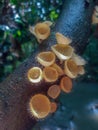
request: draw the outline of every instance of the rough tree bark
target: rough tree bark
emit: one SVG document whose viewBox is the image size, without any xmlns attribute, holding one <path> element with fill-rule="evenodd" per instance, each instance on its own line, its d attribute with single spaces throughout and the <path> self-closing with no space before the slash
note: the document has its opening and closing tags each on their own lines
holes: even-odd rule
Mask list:
<svg viewBox="0 0 98 130">
<path fill-rule="evenodd" d="M 65 0 L 65 1 L 61 15 L 58 20 L 53 30 L 52 31 L 51 35 L 48 40 L 44 41 L 38 48 L 35 53 L 34 53 L 15 70 L 13 74 L 12 74 L 5 80 L 0 84 L 0 130 L 29 130 L 36 123 L 35 119 L 32 119 L 29 115 L 27 108 L 28 108 L 28 104 L 30 97 L 36 93 L 45 93 L 47 89 L 50 85 L 50 83 L 45 83 L 43 80 L 41 83 L 35 84 L 30 83 L 27 78 L 27 72 L 30 67 L 37 66 L 41 66 L 37 63 L 36 59 L 36 55 L 41 51 L 43 51 L 50 50 L 50 46 L 56 43 L 54 34 L 56 33 L 54 32 L 59 32 L 70 37 L 73 41 L 72 44 L 78 53 L 81 54 L 84 50 L 88 42 L 88 38 L 90 33 L 91 19 L 91 17 L 93 9 L 94 4 L 93 1 L 89 2 L 89 3 L 84 0 Z"/>
</svg>

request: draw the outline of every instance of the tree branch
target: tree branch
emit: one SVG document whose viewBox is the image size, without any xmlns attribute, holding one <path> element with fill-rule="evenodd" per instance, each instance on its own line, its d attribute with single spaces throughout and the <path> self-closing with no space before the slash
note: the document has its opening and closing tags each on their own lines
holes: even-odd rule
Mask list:
<svg viewBox="0 0 98 130">
<path fill-rule="evenodd" d="M 42 51 L 50 50 L 51 45 L 55 44 L 56 43 L 54 34 L 55 32 L 59 32 L 72 38 L 73 42 L 72 44 L 76 50 L 79 54 L 82 54 L 84 50 L 87 45 L 88 38 L 90 34 L 91 21 L 91 17 L 94 3 L 90 2 L 88 7 L 85 7 L 85 1 L 83 0 L 66 0 L 64 4 L 62 12 L 56 24 L 56 25 L 52 31 L 51 35 L 48 40 L 44 41 L 39 47 L 36 51 L 36 52 L 31 55 L 28 59 L 15 70 L 13 74 L 12 74 L 4 81 L 0 84 L 0 130 L 29 130 L 36 122 L 34 119 L 30 118 L 27 108 L 30 97 L 36 93 L 46 93 L 47 88 L 51 85 L 50 84 L 43 81 L 37 84 L 33 84 L 28 81 L 27 76 L 27 72 L 29 68 L 35 66 L 39 66 L 35 58 L 38 53 Z"/>
</svg>

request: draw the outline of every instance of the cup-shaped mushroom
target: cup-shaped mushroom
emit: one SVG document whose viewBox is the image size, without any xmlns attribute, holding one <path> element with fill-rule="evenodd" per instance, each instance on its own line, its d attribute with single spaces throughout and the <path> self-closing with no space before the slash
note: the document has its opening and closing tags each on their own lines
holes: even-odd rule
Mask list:
<svg viewBox="0 0 98 130">
<path fill-rule="evenodd" d="M 85 71 L 83 66 L 78 66 L 78 74 L 82 75 L 85 74 Z"/>
<path fill-rule="evenodd" d="M 56 112 L 57 108 L 57 103 L 53 102 L 51 102 L 51 108 L 50 113 L 52 113 Z"/>
<path fill-rule="evenodd" d="M 59 76 L 62 76 L 64 73 L 63 69 L 58 65 L 55 63 L 50 66 L 54 68 L 57 70 Z"/>
<path fill-rule="evenodd" d="M 55 61 L 55 54 L 53 52 L 49 51 L 45 52 L 42 52 L 37 55 L 37 59 L 40 64 L 44 66 L 48 66 L 52 65 Z"/>
<path fill-rule="evenodd" d="M 71 92 L 72 88 L 72 80 L 68 77 L 66 76 L 62 78 L 60 82 L 60 86 L 62 91 L 65 91 L 63 92 L 67 93 Z"/>
<path fill-rule="evenodd" d="M 46 96 L 42 94 L 37 94 L 33 96 L 32 96 L 30 100 L 29 105 L 30 114 L 34 117 L 38 119 L 41 119 L 46 117 L 47 115 L 48 117 L 48 113 L 49 114 L 51 109 L 51 105 L 50 101 L 47 96 Z"/>
<path fill-rule="evenodd" d="M 70 59 L 68 60 L 66 60 L 64 66 L 64 71 L 67 76 L 71 78 L 76 78 L 78 74 L 78 69 L 77 65 L 74 60 Z"/>
<path fill-rule="evenodd" d="M 47 92 L 47 95 L 52 98 L 55 99 L 60 95 L 61 90 L 59 86 L 57 85 L 54 85 L 50 86 Z"/>
<path fill-rule="evenodd" d="M 42 79 L 42 70 L 38 67 L 34 67 L 30 69 L 29 70 L 27 74 L 27 76 L 30 82 L 35 83 L 37 83 L 41 81 Z"/>
<path fill-rule="evenodd" d="M 66 37 L 60 33 L 56 33 L 56 35 L 57 43 L 67 45 L 69 45 L 72 41 L 70 38 Z"/>
<path fill-rule="evenodd" d="M 39 23 L 35 25 L 34 29 L 34 33 L 35 33 L 37 38 L 43 40 L 47 39 L 50 34 L 50 28 L 48 24 L 44 23 Z"/>
<path fill-rule="evenodd" d="M 70 46 L 63 45 L 63 46 L 60 44 L 55 44 L 57 45 L 53 45 L 51 48 L 52 50 L 60 60 L 65 60 L 71 58 L 71 57 L 73 53 L 74 49 Z"/>
<path fill-rule="evenodd" d="M 52 67 L 45 67 L 43 70 L 43 78 L 44 78 L 46 82 L 55 82 L 58 78 L 58 72 L 56 71 L 57 70 Z"/>
<path fill-rule="evenodd" d="M 80 65 L 85 65 L 86 63 L 86 61 L 80 56 L 74 53 L 73 52 L 72 58 L 76 63 L 77 65 L 82 66 Z"/>
</svg>

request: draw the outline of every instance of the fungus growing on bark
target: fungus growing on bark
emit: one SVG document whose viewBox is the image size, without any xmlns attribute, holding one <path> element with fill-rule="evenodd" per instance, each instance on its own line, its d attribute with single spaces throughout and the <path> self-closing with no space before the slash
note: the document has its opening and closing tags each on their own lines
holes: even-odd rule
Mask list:
<svg viewBox="0 0 98 130">
<path fill-rule="evenodd" d="M 51 22 L 47 21 L 46 22 L 38 23 L 33 27 L 31 26 L 29 26 L 29 31 L 33 34 L 34 34 L 37 39 L 39 43 L 43 40 L 47 39 L 50 34 L 50 26 L 53 24 Z"/>
<path fill-rule="evenodd" d="M 25 102 L 29 97 L 29 93 L 31 93 L 32 89 L 33 88 L 30 89 L 27 85 L 27 80 L 23 77 L 22 79 L 21 77 L 24 73 L 24 72 L 32 63 L 33 62 L 36 66 L 38 65 L 34 59 L 35 58 L 32 58 L 34 60 L 31 62 L 31 57 L 27 59 L 27 61 L 20 66 L 17 70 L 21 70 L 20 72 L 16 71 L 0 85 L 1 98 L 0 98 L 4 105 L 5 103 L 9 104 L 0 112 L 1 113 L 5 113 L 6 116 L 7 114 L 7 118 L 3 117 L 2 114 L 0 114 L 1 115 L 0 120 L 0 129 L 5 130 L 5 129 L 12 130 L 14 129 L 15 130 L 24 130 L 32 129 L 32 125 L 33 127 L 35 123 L 34 119 L 32 122 L 31 120 L 28 115 L 29 114 L 25 113 L 25 109 L 22 109 L 21 114 L 20 112 L 20 108 L 24 108 L 26 102 Z M 94 0 L 90 2 L 90 6 L 86 8 L 84 7 L 85 1 L 83 0 L 76 0 L 67 1 L 65 0 L 61 15 L 55 27 L 54 27 L 53 31 L 59 31 L 64 33 L 62 34 L 66 34 L 69 35 L 73 38 L 75 42 L 73 42 L 74 47 L 77 49 L 77 52 L 83 54 L 83 50 L 84 52 L 86 45 L 87 47 L 87 42 L 89 37 L 91 26 L 90 21 L 93 7 L 94 3 Z M 45 44 L 47 44 L 47 46 L 39 47 L 39 51 L 43 50 L 47 50 L 50 46 L 49 41 L 53 46 L 54 37 L 50 37 L 48 41 L 45 41 Z M 71 21 L 73 13 L 74 15 L 75 13 L 75 17 L 73 17 L 73 21 L 74 21 L 77 21 L 76 22 L 70 22 L 68 24 L 68 21 Z M 39 85 L 38 84 L 40 91 L 42 86 L 45 85 L 43 81 L 41 85 L 43 85 L 41 86 Z M 76 12 L 75 8 L 78 6 L 79 6 L 78 10 Z M 36 89 L 34 87 L 33 92 L 34 93 L 36 93 Z M 12 98 L 17 96 L 19 97 L 18 100 L 20 101 L 17 101 L 17 98 Z M 13 93 L 13 89 L 10 88 L 14 88 L 15 91 Z M 46 88 L 44 91 L 44 89 L 41 91 L 45 92 Z M 13 106 L 13 101 L 16 104 L 14 105 Z M 32 56 L 32 57 L 36 54 L 34 53 Z M 76 28 L 76 23 L 77 22 L 77 26 L 78 25 Z M 68 5 L 68 6 L 65 5 L 69 4 Z M 27 91 L 28 93 L 25 92 Z M 12 113 L 14 114 L 9 114 Z M 78 40 L 78 44 L 77 42 Z M 24 86 L 23 84 L 24 82 Z M 2 95 L 3 93 L 3 97 Z M 17 105 L 17 109 L 16 107 Z"/>
<path fill-rule="evenodd" d="M 60 33 L 58 33 L 60 32 L 56 33 L 56 39 L 58 44 L 60 44 L 69 45 L 72 41 L 70 38 L 66 37 Z"/>
<path fill-rule="evenodd" d="M 51 108 L 50 113 L 52 113 L 56 112 L 57 108 L 57 103 L 53 102 L 51 102 Z"/>
<path fill-rule="evenodd" d="M 50 66 L 54 68 L 55 68 L 58 73 L 59 76 L 62 76 L 64 74 L 63 70 L 60 66 L 55 63 Z"/>
<path fill-rule="evenodd" d="M 42 79 L 42 70 L 38 67 L 32 67 L 34 68 L 30 68 L 28 71 L 27 76 L 30 82 L 35 83 L 37 83 L 41 81 Z"/>
<path fill-rule="evenodd" d="M 43 76 L 46 82 L 53 82 L 57 80 L 58 78 L 58 72 L 56 71 L 57 70 L 52 67 L 45 67 L 43 70 Z"/>
<path fill-rule="evenodd" d="M 50 98 L 55 99 L 60 95 L 61 90 L 67 93 L 71 92 L 72 88 L 72 80 L 69 78 L 75 78 L 79 75 L 78 74 L 82 75 L 85 72 L 83 66 L 84 65 L 86 64 L 86 61 L 81 57 L 74 53 L 74 49 L 70 46 L 68 45 L 73 41 L 59 33 L 56 33 L 56 36 L 58 44 L 54 45 L 51 47 L 52 51 L 40 52 L 37 56 L 37 60 L 41 65 L 45 67 L 44 69 L 43 67 L 43 73 L 42 71 L 39 67 L 35 67 L 31 68 L 28 72 L 28 78 L 31 82 L 35 83 L 40 82 L 40 81 L 42 78 L 43 77 L 46 82 L 56 82 L 54 81 L 58 80 L 59 76 L 61 76 L 65 74 L 66 76 L 63 77 L 60 82 L 60 86 L 55 84 L 49 87 L 47 94 Z M 50 102 L 47 96 L 41 94 L 37 94 L 31 98 L 29 104 L 30 111 L 32 116 L 36 117 L 38 119 L 44 118 L 50 113 L 51 113 L 55 112 L 57 108 L 57 104 L 54 102 Z M 56 62 L 55 64 L 56 59 L 56 56 L 60 59 L 62 61 L 64 61 L 64 71 Z M 47 25 L 51 23 L 45 22 L 47 23 L 42 23 Z M 41 22 L 40 24 L 35 25 L 37 26 L 40 26 Z M 70 77 L 67 77 L 68 76 Z"/>
<path fill-rule="evenodd" d="M 60 44 L 55 44 L 57 45 L 53 45 L 51 48 L 52 50 L 60 60 L 65 60 L 71 58 L 72 55 L 74 50 L 71 46 L 68 46 Z"/>
<path fill-rule="evenodd" d="M 61 90 L 62 90 L 66 93 L 67 93 L 71 92 L 72 88 L 72 80 L 68 77 L 66 76 L 62 78 L 60 82 L 60 86 Z"/>
<path fill-rule="evenodd" d="M 64 71 L 67 76 L 71 78 L 76 78 L 78 74 L 78 69 L 77 65 L 74 60 L 70 59 L 68 60 L 66 60 L 64 66 Z"/>
<path fill-rule="evenodd" d="M 61 91 L 59 86 L 57 85 L 54 85 L 50 86 L 47 92 L 47 95 L 52 98 L 55 99 L 59 96 Z"/>
<path fill-rule="evenodd" d="M 47 115 L 48 117 L 48 113 L 49 114 L 51 109 L 51 105 L 50 101 L 47 96 L 46 96 L 42 94 L 37 94 L 33 96 L 32 96 L 29 103 L 29 109 L 32 116 L 38 119 L 41 119 L 46 117 Z"/>
<path fill-rule="evenodd" d="M 48 66 L 52 65 L 55 61 L 55 54 L 53 52 L 49 51 L 45 52 L 42 52 L 37 55 L 37 59 L 40 64 L 44 66 Z"/>
</svg>

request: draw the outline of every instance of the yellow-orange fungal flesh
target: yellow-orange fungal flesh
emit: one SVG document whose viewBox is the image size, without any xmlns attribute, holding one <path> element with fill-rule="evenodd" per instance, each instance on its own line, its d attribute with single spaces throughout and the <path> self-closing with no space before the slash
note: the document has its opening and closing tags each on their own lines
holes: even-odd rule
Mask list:
<svg viewBox="0 0 98 130">
<path fill-rule="evenodd" d="M 37 59 L 40 64 L 44 66 L 48 66 L 52 65 L 55 61 L 55 57 L 56 58 L 54 53 L 50 51 L 46 51 L 48 52 L 42 52 L 37 55 Z"/>
<path fill-rule="evenodd" d="M 42 70 L 38 67 L 34 67 L 30 69 L 29 70 L 27 74 L 29 81 L 33 83 L 37 83 L 41 81 L 42 79 Z"/>
<path fill-rule="evenodd" d="M 78 66 L 78 74 L 82 75 L 85 74 L 85 71 L 83 66 Z"/>
<path fill-rule="evenodd" d="M 69 45 L 72 41 L 70 38 L 66 37 L 60 33 L 56 33 L 56 35 L 57 43 L 67 45 Z"/>
<path fill-rule="evenodd" d="M 57 45 L 53 45 L 51 48 L 52 50 L 60 60 L 65 60 L 71 58 L 72 55 L 74 50 L 71 46 L 62 45 L 64 46 L 61 45 L 63 44 L 55 44 Z"/>
<path fill-rule="evenodd" d="M 66 75 L 71 78 L 76 78 L 78 74 L 78 68 L 74 60 L 70 59 L 65 61 L 64 70 Z"/>
<path fill-rule="evenodd" d="M 57 103 L 53 102 L 51 102 L 51 108 L 50 113 L 52 113 L 56 112 L 57 108 Z"/>
<path fill-rule="evenodd" d="M 59 76 L 62 76 L 64 73 L 63 69 L 58 65 L 55 63 L 52 65 L 50 66 L 54 68 L 57 70 Z"/>
<path fill-rule="evenodd" d="M 34 29 L 34 33 L 35 33 L 37 38 L 42 40 L 47 39 L 50 34 L 50 28 L 48 24 L 44 23 L 39 23 L 35 25 Z"/>
<path fill-rule="evenodd" d="M 43 70 L 43 76 L 46 82 L 53 82 L 57 80 L 58 78 L 58 72 L 56 71 L 57 70 L 52 67 L 45 67 Z"/>
<path fill-rule="evenodd" d="M 57 85 L 54 85 L 50 86 L 47 92 L 47 95 L 52 98 L 55 99 L 60 95 L 61 90 L 59 86 Z"/>
<path fill-rule="evenodd" d="M 31 100 L 30 98 L 29 106 L 32 117 L 33 116 L 39 119 L 46 118 L 44 117 L 48 116 L 48 114 L 49 114 L 51 109 L 51 105 L 50 100 L 47 98 L 48 97 L 42 94 L 37 94 L 33 96 L 32 96 Z"/>
<path fill-rule="evenodd" d="M 62 78 L 60 82 L 60 86 L 62 90 L 66 93 L 67 93 L 71 92 L 72 88 L 72 80 L 68 77 L 66 76 Z"/>
</svg>

